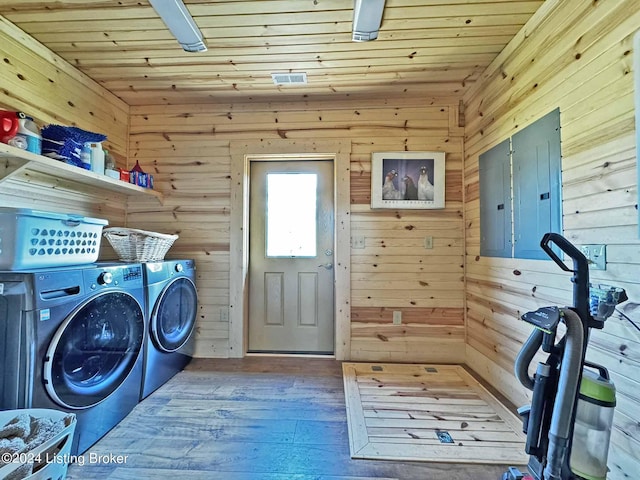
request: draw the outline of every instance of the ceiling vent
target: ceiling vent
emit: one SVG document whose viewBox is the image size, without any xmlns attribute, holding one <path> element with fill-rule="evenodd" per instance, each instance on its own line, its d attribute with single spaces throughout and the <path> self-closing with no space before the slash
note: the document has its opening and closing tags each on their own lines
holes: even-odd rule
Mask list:
<svg viewBox="0 0 640 480">
<path fill-rule="evenodd" d="M 273 73 L 271 74 L 273 81 L 275 85 L 296 85 L 307 84 L 307 74 L 303 72 L 298 73 Z"/>
</svg>

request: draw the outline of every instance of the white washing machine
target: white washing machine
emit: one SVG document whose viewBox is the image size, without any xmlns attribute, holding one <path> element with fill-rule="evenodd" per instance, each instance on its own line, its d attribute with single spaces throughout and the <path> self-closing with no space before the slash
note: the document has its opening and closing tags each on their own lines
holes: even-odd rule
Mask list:
<svg viewBox="0 0 640 480">
<path fill-rule="evenodd" d="M 140 398 L 144 399 L 170 379 L 190 362 L 194 350 L 195 330 L 197 311 L 197 292 L 195 284 L 195 262 L 191 260 L 167 260 L 162 262 L 144 263 L 143 266 L 146 296 L 148 325 L 144 351 L 144 370 Z"/>
<path fill-rule="evenodd" d="M 145 335 L 145 300 L 142 266 L 138 264 L 94 264 L 85 266 L 53 268 L 23 272 L 0 272 L 0 409 L 47 408 L 75 413 L 78 420 L 71 454 L 82 454 L 124 418 L 138 404 L 143 362 L 142 352 Z"/>
</svg>

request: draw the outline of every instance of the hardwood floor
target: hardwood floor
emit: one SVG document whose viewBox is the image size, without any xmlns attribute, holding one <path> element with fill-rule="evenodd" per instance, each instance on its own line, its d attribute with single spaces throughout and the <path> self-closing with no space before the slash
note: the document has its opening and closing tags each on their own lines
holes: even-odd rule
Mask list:
<svg viewBox="0 0 640 480">
<path fill-rule="evenodd" d="M 182 372 L 137 406 L 130 415 L 83 456 L 83 460 L 70 466 L 67 478 L 71 480 L 113 480 L 340 480 L 393 479 L 412 480 L 442 479 L 459 480 L 499 480 L 507 466 L 355 460 L 350 459 L 341 366 L 335 360 L 312 358 L 249 357 L 239 360 L 197 359 Z M 115 457 L 97 459 L 96 455 Z"/>
</svg>

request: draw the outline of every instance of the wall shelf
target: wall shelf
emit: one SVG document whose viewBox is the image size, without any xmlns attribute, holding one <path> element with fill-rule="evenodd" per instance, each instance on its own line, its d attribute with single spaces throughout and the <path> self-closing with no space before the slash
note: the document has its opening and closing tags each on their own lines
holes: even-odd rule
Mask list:
<svg viewBox="0 0 640 480">
<path fill-rule="evenodd" d="M 163 196 L 160 192 L 134 185 L 102 175 L 43 156 L 39 155 L 8 145 L 0 143 L 0 183 L 25 171 L 33 171 L 62 181 L 66 184 L 71 185 L 79 191 L 85 191 L 87 187 L 114 192 L 135 197 L 154 197 L 162 204 Z"/>
</svg>

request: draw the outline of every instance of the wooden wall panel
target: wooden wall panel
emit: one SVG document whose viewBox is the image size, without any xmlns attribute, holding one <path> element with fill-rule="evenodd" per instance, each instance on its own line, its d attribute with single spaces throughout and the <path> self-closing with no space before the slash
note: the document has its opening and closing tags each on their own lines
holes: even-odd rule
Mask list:
<svg viewBox="0 0 640 480">
<path fill-rule="evenodd" d="M 23 111 L 34 118 L 40 126 L 52 123 L 77 126 L 89 130 L 103 133 L 109 136 L 105 146 L 113 151 L 123 166 L 127 155 L 128 139 L 128 106 L 120 100 L 0 16 L 0 53 L 3 59 L 3 66 L 0 70 L 0 108 Z M 113 224 L 123 225 L 126 221 L 126 198 L 109 192 L 100 191 L 76 190 L 71 182 L 55 181 L 44 175 L 26 171 L 2 183 L 0 189 L 0 206 L 7 206 L 75 213 L 107 219 Z M 101 254 L 102 258 L 113 258 L 114 252 L 106 246 Z"/>
<path fill-rule="evenodd" d="M 359 360 L 421 361 L 457 363 L 464 360 L 464 327 L 461 314 L 464 300 L 462 197 L 461 173 L 463 145 L 462 128 L 458 126 L 458 101 L 450 101 L 444 104 L 433 103 L 432 115 L 449 119 L 444 127 L 435 123 L 415 136 L 375 135 L 368 141 L 353 139 L 351 164 L 352 237 L 363 236 L 366 244 L 363 249 L 352 249 L 352 359 Z M 370 210 L 371 153 L 378 151 L 405 151 L 444 151 L 446 155 L 446 208 L 442 210 Z M 392 315 L 393 310 L 402 312 L 403 325 L 393 325 Z M 426 236 L 433 236 L 433 249 L 424 249 Z"/>
<path fill-rule="evenodd" d="M 230 225 L 230 143 L 236 141 L 331 139 L 352 142 L 351 235 L 365 236 L 365 249 L 351 249 L 352 359 L 460 362 L 464 360 L 463 288 L 462 157 L 462 130 L 458 125 L 458 98 L 419 98 L 410 100 L 321 101 L 132 107 L 130 147 L 132 160 L 138 160 L 144 170 L 154 174 L 156 187 L 166 195 L 164 205 L 138 201 L 129 203 L 128 224 L 181 235 L 170 252 L 176 256 L 193 258 L 197 261 L 201 304 L 197 338 L 197 356 L 225 356 L 229 354 L 228 332 Z M 446 152 L 446 209 L 428 211 L 386 210 L 372 211 L 369 206 L 371 153 L 375 151 L 401 151 L 442 150 Z M 393 325 L 390 314 L 394 310 L 403 311 L 403 325 Z M 424 249 L 424 238 L 433 235 L 433 249 Z"/>
<path fill-rule="evenodd" d="M 539 306 L 571 303 L 571 285 L 568 274 L 560 271 L 552 262 L 480 257 L 478 158 L 480 154 L 555 108 L 560 107 L 561 119 L 564 235 L 576 244 L 607 243 L 607 271 L 591 271 L 592 281 L 618 285 L 627 289 L 630 300 L 619 309 L 636 324 L 640 325 L 640 242 L 637 232 L 638 228 L 636 162 L 633 111 L 632 36 L 640 23 L 640 4 L 632 0 L 612 2 L 584 2 L 580 0 L 549 1 L 523 30 L 529 35 L 516 37 L 464 98 L 466 124 L 465 133 L 464 188 L 465 194 L 467 363 L 516 404 L 527 401 L 529 394 L 517 382 L 512 372 L 514 358 L 531 329 L 517 318 L 521 313 Z M 640 409 L 640 384 L 636 381 L 640 366 L 640 332 L 617 312 L 606 324 L 605 329 L 592 334 L 588 358 L 609 367 L 618 390 L 618 402 L 609 466 L 611 479 L 631 478 L 640 467 L 640 432 L 637 427 L 637 413 Z"/>
<path fill-rule="evenodd" d="M 154 114 L 142 112 L 142 108 L 134 108 L 132 112 L 131 142 L 130 147 L 132 165 L 137 160 L 145 171 L 154 175 L 155 189 L 163 192 L 165 196 L 164 204 L 160 205 L 152 200 L 130 202 L 128 206 L 128 226 L 161 232 L 179 234 L 179 238 L 172 246 L 167 258 L 192 258 L 196 261 L 199 302 L 199 312 L 196 334 L 196 357 L 227 357 L 229 346 L 228 307 L 229 303 L 230 173 L 229 140 L 207 135 L 208 126 L 203 124 L 194 125 L 191 132 L 186 131 L 178 135 L 173 132 L 180 129 L 183 118 L 181 112 L 166 118 L 155 133 L 143 130 L 148 118 L 153 122 Z"/>
</svg>

